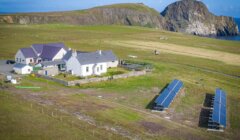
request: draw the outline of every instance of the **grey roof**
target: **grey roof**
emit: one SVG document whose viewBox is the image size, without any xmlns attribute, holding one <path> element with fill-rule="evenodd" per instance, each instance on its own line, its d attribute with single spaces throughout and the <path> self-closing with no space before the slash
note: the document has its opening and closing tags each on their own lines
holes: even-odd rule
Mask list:
<svg viewBox="0 0 240 140">
<path fill-rule="evenodd" d="M 31 48 L 21 48 L 20 50 L 26 59 L 27 58 L 36 58 L 37 56 L 33 49 Z"/>
<path fill-rule="evenodd" d="M 54 61 L 47 61 L 41 62 L 41 65 L 44 66 L 52 66 L 61 64 L 65 64 L 66 63 L 62 60 L 58 60 Z"/>
<path fill-rule="evenodd" d="M 53 56 L 57 56 L 55 55 L 63 48 L 51 46 L 44 46 L 42 52 L 40 56 L 43 60 L 46 59 L 51 60 L 55 57 Z"/>
<path fill-rule="evenodd" d="M 25 64 L 17 63 L 14 65 L 14 68 L 22 68 L 28 65 Z"/>
<path fill-rule="evenodd" d="M 58 53 L 61 48 L 65 49 L 66 50 L 67 50 L 66 46 L 62 43 L 50 43 L 46 44 L 33 44 L 32 47 L 36 52 L 42 59 L 49 59 L 49 60 L 53 59 L 54 56 Z"/>
<path fill-rule="evenodd" d="M 116 61 L 117 59 L 117 58 L 113 52 L 111 51 L 101 51 L 101 53 L 100 55 L 100 51 L 95 51 L 97 52 L 80 53 L 77 54 L 77 58 L 80 64 L 84 65 L 85 64 L 92 64 L 104 62 Z"/>
<path fill-rule="evenodd" d="M 62 59 L 62 60 L 66 61 L 70 60 L 69 59 L 72 55 L 72 50 L 71 50 L 67 51 L 67 52 Z M 83 53 L 87 53 L 89 52 L 77 51 L 77 54 Z"/>
<path fill-rule="evenodd" d="M 32 47 L 39 56 L 42 52 L 43 48 L 43 44 L 33 44 Z"/>
</svg>

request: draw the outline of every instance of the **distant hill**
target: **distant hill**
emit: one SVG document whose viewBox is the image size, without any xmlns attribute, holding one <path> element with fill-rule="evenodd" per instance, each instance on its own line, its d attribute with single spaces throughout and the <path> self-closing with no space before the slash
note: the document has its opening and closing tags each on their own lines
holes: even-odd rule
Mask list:
<svg viewBox="0 0 240 140">
<path fill-rule="evenodd" d="M 35 24 L 56 23 L 72 24 L 79 25 L 101 25 L 105 24 L 108 25 L 115 24 L 119 25 L 142 26 L 146 27 L 159 28 L 163 29 L 164 19 L 157 11 L 142 4 L 126 3 L 128 4 L 119 4 L 97 7 L 85 10 L 81 10 L 62 12 L 35 13 L 12 14 L 8 15 L 4 15 L 0 16 L 0 23 L 6 23 L 29 24 Z"/>
<path fill-rule="evenodd" d="M 64 12 L 33 13 L 12 14 L 4 15 L 0 15 L 0 23 L 17 24 L 45 24 L 58 23 L 80 25 L 109 25 L 113 24 L 118 25 L 141 26 L 145 27 L 156 28 L 172 31 L 178 32 L 182 32 L 197 35 L 207 36 L 212 35 L 222 36 L 229 35 L 235 35 L 238 33 L 237 26 L 233 19 L 234 18 L 220 16 L 216 16 L 209 12 L 206 6 L 202 2 L 194 0 L 182 0 L 169 5 L 161 14 L 155 10 L 141 3 L 135 3 L 117 4 L 97 7 L 89 9 Z"/>
</svg>

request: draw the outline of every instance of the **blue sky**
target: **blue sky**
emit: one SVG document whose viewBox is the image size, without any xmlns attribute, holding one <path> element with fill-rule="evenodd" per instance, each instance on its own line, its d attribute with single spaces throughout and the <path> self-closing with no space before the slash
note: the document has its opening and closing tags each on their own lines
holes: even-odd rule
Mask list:
<svg viewBox="0 0 240 140">
<path fill-rule="evenodd" d="M 2 13 L 23 12 L 39 12 L 56 11 L 60 11 L 75 10 L 91 8 L 92 7 L 102 5 L 118 3 L 143 3 L 159 11 L 161 11 L 169 4 L 178 0 L 0 0 L 0 12 Z M 200 0 L 202 1 L 207 5 L 210 11 L 217 15 L 224 15 L 228 16 L 239 17 L 240 19 L 240 0 Z"/>
</svg>

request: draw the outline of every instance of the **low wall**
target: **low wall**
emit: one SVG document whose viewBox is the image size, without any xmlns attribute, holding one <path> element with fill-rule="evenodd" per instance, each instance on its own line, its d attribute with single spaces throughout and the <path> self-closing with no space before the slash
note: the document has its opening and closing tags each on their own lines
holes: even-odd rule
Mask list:
<svg viewBox="0 0 240 140">
<path fill-rule="evenodd" d="M 66 86 L 68 86 L 68 82 L 63 80 L 52 77 L 44 75 L 37 74 L 38 76 L 46 79 L 49 80 L 62 84 Z"/>
<path fill-rule="evenodd" d="M 39 75 L 39 76 L 44 78 L 50 80 L 57 82 L 66 86 L 72 86 L 85 84 L 89 83 L 93 83 L 98 82 L 111 80 L 118 79 L 122 79 L 130 77 L 134 77 L 144 75 L 146 74 L 146 71 L 133 71 L 128 73 L 117 75 L 104 77 L 88 78 L 79 80 L 69 81 L 65 81 L 60 79 L 56 79 L 56 78 L 43 75 Z"/>
</svg>

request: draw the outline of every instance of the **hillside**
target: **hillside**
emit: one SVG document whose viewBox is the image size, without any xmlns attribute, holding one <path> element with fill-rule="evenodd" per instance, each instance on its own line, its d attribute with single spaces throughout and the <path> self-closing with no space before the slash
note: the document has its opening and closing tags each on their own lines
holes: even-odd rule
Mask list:
<svg viewBox="0 0 240 140">
<path fill-rule="evenodd" d="M 239 140 L 240 122 L 240 101 L 239 103 L 240 79 L 236 77 L 240 75 L 240 42 L 236 41 L 227 41 L 188 35 L 180 33 L 157 30 L 150 28 L 126 26 L 111 26 L 107 25 L 95 26 L 80 26 L 52 24 L 46 24 L 42 25 L 1 25 L 0 28 L 0 58 L 4 59 L 13 58 L 18 49 L 36 43 L 64 42 L 67 46 L 77 50 L 85 51 L 108 50 L 112 50 L 120 59 L 151 63 L 155 67 L 152 72 L 144 76 L 115 80 L 72 87 L 64 87 L 54 82 L 32 76 L 23 76 L 19 86 L 33 86 L 42 87 L 39 89 L 17 89 L 13 86 L 8 84 L 8 88 L 1 89 L 0 84 L 0 114 L 1 118 L 0 125 L 0 137 L 11 139 L 57 139 L 93 139 L 104 140 L 108 139 L 121 140 L 125 139 L 148 140 L 162 139 L 167 140 L 179 139 L 190 140 L 194 139 L 199 140 L 221 140 L 226 139 L 235 140 Z M 209 132 L 206 127 L 201 123 L 201 119 L 207 117 L 203 115 L 206 95 L 210 94 L 212 95 L 217 87 L 224 89 L 227 94 L 227 128 L 224 133 Z M 165 86 L 173 79 L 179 79 L 184 82 L 184 93 L 179 95 L 172 103 L 169 109 L 165 112 L 151 112 L 151 104 L 154 99 Z M 156 49 L 160 51 L 160 55 L 153 55 Z M 132 59 L 127 55 L 135 55 L 139 58 Z"/>
<path fill-rule="evenodd" d="M 122 25 L 141 26 L 159 28 L 163 28 L 164 22 L 163 18 L 157 11 L 146 6 L 142 4 L 115 4 L 117 5 L 112 5 L 97 7 L 91 9 L 75 11 L 61 12 L 39 13 L 20 14 L 8 15 L 4 15 L 0 16 L 0 23 L 6 23 L 29 24 L 35 24 L 56 23 L 60 23 L 78 25 L 109 25 L 113 24 Z"/>
<path fill-rule="evenodd" d="M 152 8 L 148 7 L 141 3 L 135 3 L 117 4 L 98 7 L 93 8 L 85 10 L 62 12 L 36 13 L 18 14 L 0 15 L 0 23 L 31 24 L 47 24 L 60 23 L 78 25 L 113 25 L 111 24 L 120 25 L 139 26 L 163 29 L 171 31 L 188 33 L 191 34 L 205 36 L 213 35 L 213 36 L 238 35 L 238 29 L 237 25 L 234 21 L 233 18 L 220 16 L 216 16 L 209 12 L 206 6 L 202 2 L 194 0 L 182 0 L 169 5 L 161 14 Z"/>
</svg>

